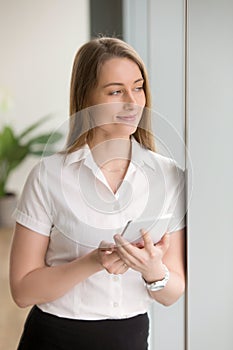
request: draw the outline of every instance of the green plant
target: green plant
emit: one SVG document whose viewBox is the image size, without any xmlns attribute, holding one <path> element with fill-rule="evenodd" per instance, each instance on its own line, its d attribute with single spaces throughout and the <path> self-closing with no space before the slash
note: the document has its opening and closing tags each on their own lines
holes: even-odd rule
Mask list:
<svg viewBox="0 0 233 350">
<path fill-rule="evenodd" d="M 0 197 L 3 197 L 7 195 L 7 190 L 6 188 L 9 176 L 14 169 L 19 166 L 24 159 L 29 155 L 34 155 L 38 156 L 51 154 L 54 152 L 53 148 L 53 144 L 60 140 L 62 136 L 62 134 L 58 132 L 40 134 L 39 136 L 30 137 L 31 132 L 38 128 L 41 124 L 48 120 L 49 116 L 45 116 L 38 121 L 29 126 L 18 135 L 16 135 L 13 129 L 10 125 L 5 125 L 0 133 Z"/>
</svg>

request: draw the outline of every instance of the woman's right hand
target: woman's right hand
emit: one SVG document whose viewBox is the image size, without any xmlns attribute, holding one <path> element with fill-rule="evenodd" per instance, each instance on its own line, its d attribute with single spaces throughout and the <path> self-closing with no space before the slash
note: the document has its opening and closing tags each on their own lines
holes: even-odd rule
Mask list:
<svg viewBox="0 0 233 350">
<path fill-rule="evenodd" d="M 98 260 L 101 265 L 108 273 L 113 274 L 123 274 L 127 271 L 129 267 L 121 260 L 115 249 L 114 243 L 110 243 L 105 241 L 101 241 L 97 251 Z"/>
<path fill-rule="evenodd" d="M 99 251 L 98 248 L 90 252 L 85 255 L 64 263 L 52 266 L 46 266 L 45 259 L 49 243 L 49 237 L 36 232 L 16 222 L 14 237 L 12 242 L 10 264 L 10 282 L 11 292 L 14 300 L 19 307 L 25 307 L 37 304 L 47 303 L 55 300 L 63 296 L 75 286 L 96 273 L 104 269 L 103 263 L 111 271 L 116 271 L 121 272 L 120 266 L 124 263 L 113 263 L 120 258 L 116 258 L 116 252 L 109 258 L 104 256 L 104 252 Z"/>
</svg>

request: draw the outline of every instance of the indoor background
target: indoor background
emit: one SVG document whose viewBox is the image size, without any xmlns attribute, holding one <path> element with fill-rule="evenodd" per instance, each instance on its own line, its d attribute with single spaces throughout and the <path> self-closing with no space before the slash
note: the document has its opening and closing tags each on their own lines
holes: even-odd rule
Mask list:
<svg viewBox="0 0 233 350">
<path fill-rule="evenodd" d="M 118 1 L 102 0 L 34 1 L 0 0 L 0 40 L 1 44 L 0 65 L 0 101 L 7 98 L 9 108 L 0 115 L 0 130 L 5 123 L 10 123 L 18 131 L 47 114 L 55 116 L 41 129 L 59 129 L 68 118 L 69 84 L 73 59 L 78 48 L 91 37 L 101 33 L 121 37 L 135 47 L 146 63 L 150 77 L 155 117 L 155 131 L 158 141 L 158 150 L 163 153 L 172 151 L 172 155 L 187 172 L 187 212 L 188 236 L 187 244 L 188 282 L 186 298 L 182 298 L 176 305 L 167 308 L 154 304 L 150 314 L 151 322 L 150 350 L 181 350 L 232 349 L 233 339 L 231 328 L 233 317 L 232 247 L 233 243 L 232 187 L 233 171 L 232 161 L 233 71 L 233 5 L 231 0 L 126 0 Z M 8 283 L 8 258 L 12 231 L 0 228 L 0 350 L 15 350 L 28 310 L 19 309 L 10 298 Z M 10 190 L 20 193 L 27 175 L 38 158 L 29 157 L 13 174 L 9 183 Z"/>
</svg>

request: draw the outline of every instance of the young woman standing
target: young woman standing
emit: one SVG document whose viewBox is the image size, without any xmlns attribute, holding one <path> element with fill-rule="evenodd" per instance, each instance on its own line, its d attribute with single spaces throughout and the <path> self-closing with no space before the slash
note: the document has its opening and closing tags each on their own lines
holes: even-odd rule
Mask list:
<svg viewBox="0 0 233 350">
<path fill-rule="evenodd" d="M 147 309 L 153 300 L 166 305 L 171 305 L 183 294 L 185 286 L 185 263 L 184 178 L 183 172 L 173 160 L 156 153 L 151 127 L 149 82 L 144 64 L 133 48 L 121 40 L 113 38 L 97 38 L 82 46 L 75 57 L 71 82 L 70 105 L 70 128 L 66 150 L 44 159 L 33 168 L 27 180 L 15 214 L 16 222 L 11 254 L 10 281 L 13 298 L 20 307 L 33 306 L 27 319 L 18 350 L 32 349 L 96 349 L 139 350 L 147 349 L 148 327 Z M 151 232 L 142 231 L 140 244 L 129 242 L 119 234 L 128 221 L 149 218 L 153 217 L 161 232 L 160 242 L 154 242 Z"/>
</svg>

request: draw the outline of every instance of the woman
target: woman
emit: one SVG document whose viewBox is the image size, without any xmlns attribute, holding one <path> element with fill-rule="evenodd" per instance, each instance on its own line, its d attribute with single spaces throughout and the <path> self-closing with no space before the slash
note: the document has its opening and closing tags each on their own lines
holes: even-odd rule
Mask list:
<svg viewBox="0 0 233 350">
<path fill-rule="evenodd" d="M 45 159 L 35 166 L 28 178 L 15 214 L 16 224 L 11 254 L 10 279 L 12 295 L 17 305 L 23 307 L 34 305 L 28 317 L 18 349 L 93 349 L 133 349 L 147 349 L 148 326 L 147 310 L 153 300 L 166 305 L 171 305 L 183 294 L 185 286 L 185 255 L 184 250 L 185 228 L 183 202 L 184 176 L 182 171 L 173 160 L 155 153 L 150 116 L 150 97 L 147 73 L 141 59 L 131 47 L 122 41 L 114 38 L 99 38 L 91 41 L 81 47 L 75 58 L 72 75 L 70 101 L 70 129 L 66 150 Z M 128 240 L 120 234 L 128 221 L 153 218 L 160 235 L 159 242 L 155 241 L 151 232 L 144 226 L 138 243 Z"/>
</svg>

